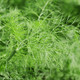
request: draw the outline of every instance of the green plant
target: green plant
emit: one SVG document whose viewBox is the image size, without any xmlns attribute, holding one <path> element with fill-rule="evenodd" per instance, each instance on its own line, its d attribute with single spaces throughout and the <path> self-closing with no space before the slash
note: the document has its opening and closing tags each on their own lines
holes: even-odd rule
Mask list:
<svg viewBox="0 0 80 80">
<path fill-rule="evenodd" d="M 7 1 L 1 0 L 0 3 L 0 10 L 1 8 L 0 17 L 0 79 L 3 80 L 3 79 L 6 80 L 80 80 L 80 63 L 79 58 L 80 60 L 80 53 L 79 55 L 80 49 L 80 33 L 79 26 L 80 24 L 79 19 L 80 21 L 79 12 L 79 5 L 75 2 L 71 0 L 26 0 L 5 0 Z"/>
</svg>

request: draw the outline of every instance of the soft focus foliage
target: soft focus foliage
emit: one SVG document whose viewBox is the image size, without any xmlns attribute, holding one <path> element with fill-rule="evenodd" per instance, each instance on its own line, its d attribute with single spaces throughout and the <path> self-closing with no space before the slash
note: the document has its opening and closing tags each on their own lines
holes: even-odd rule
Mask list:
<svg viewBox="0 0 80 80">
<path fill-rule="evenodd" d="M 79 62 L 80 56 L 80 11 L 80 1 L 78 0 L 0 0 L 0 80 L 80 80 L 80 60 Z"/>
</svg>

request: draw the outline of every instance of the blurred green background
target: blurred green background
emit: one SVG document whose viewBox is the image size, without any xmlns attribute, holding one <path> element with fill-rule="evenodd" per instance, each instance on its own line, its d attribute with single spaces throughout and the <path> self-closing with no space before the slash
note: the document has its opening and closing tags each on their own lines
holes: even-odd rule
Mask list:
<svg viewBox="0 0 80 80">
<path fill-rule="evenodd" d="M 80 1 L 78 0 L 0 0 L 0 80 L 80 80 Z"/>
</svg>

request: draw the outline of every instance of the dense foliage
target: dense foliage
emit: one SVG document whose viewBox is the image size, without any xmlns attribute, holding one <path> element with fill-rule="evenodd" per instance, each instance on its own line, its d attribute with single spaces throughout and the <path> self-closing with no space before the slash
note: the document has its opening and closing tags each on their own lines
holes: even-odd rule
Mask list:
<svg viewBox="0 0 80 80">
<path fill-rule="evenodd" d="M 80 80 L 80 60 L 79 62 L 80 56 L 80 11 L 80 5 L 79 0 L 34 0 L 0 0 L 0 80 Z"/>
</svg>

